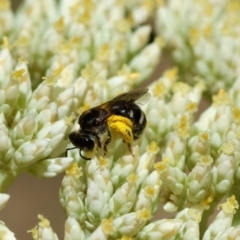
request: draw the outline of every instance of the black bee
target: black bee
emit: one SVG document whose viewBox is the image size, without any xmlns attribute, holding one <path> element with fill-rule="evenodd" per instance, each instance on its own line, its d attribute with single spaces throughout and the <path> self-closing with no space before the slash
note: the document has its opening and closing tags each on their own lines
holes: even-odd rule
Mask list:
<svg viewBox="0 0 240 240">
<path fill-rule="evenodd" d="M 111 136 L 109 122 L 110 117 L 114 116 L 121 117 L 125 119 L 131 123 L 128 132 L 127 130 L 127 134 L 132 135 L 132 139 L 127 142 L 130 149 L 130 143 L 140 137 L 147 123 L 146 116 L 140 108 L 135 102 L 142 99 L 144 104 L 150 97 L 150 95 L 147 88 L 143 88 L 141 89 L 137 89 L 120 95 L 107 102 L 83 112 L 80 116 L 77 123 L 81 126 L 81 130 L 70 133 L 69 138 L 72 143 L 75 147 L 66 149 L 65 157 L 67 156 L 67 152 L 72 149 L 79 148 L 80 150 L 79 152 L 81 157 L 86 160 L 91 160 L 89 158 L 82 156 L 81 151 L 93 151 L 96 143 L 99 148 L 103 147 L 100 138 L 103 133 L 107 133 L 107 138 L 104 143 L 103 148 L 105 154 L 107 151 L 107 147 L 111 140 Z"/>
</svg>

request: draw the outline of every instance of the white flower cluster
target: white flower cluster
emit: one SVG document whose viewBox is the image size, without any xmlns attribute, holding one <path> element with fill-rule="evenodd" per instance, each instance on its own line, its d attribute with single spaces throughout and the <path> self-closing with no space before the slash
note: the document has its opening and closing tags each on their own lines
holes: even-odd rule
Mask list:
<svg viewBox="0 0 240 240">
<path fill-rule="evenodd" d="M 56 151 L 62 144 L 66 145 L 63 141 L 70 129 L 64 117 L 70 115 L 73 106 L 74 94 L 74 87 L 66 89 L 60 88 L 56 85 L 52 85 L 45 81 L 41 84 L 33 91 L 31 87 L 30 77 L 26 63 L 21 61 L 14 67 L 11 55 L 7 46 L 0 51 L 1 98 L 0 109 L 0 157 L 1 161 L 0 164 L 2 173 L 6 176 L 2 179 L 1 188 L 4 192 L 12 181 L 21 171 L 26 170 L 31 172 L 40 177 L 51 177 L 65 170 L 72 163 L 72 158 L 58 158 L 63 151 Z"/>
<path fill-rule="evenodd" d="M 137 26 L 141 18 L 137 19 L 138 14 L 134 13 L 139 11 L 146 17 L 142 19 L 143 23 L 152 11 L 139 0 L 130 15 L 125 18 L 125 11 L 132 7 L 131 3 L 114 1 L 105 2 L 71 1 L 25 1 L 15 15 L 11 11 L 9 1 L 5 0 L 0 3 L 0 17 L 2 26 L 0 30 L 3 41 L 2 49 L 0 53 L 1 94 L 0 99 L 0 116 L 1 130 L 0 145 L 1 167 L 12 172 L 6 178 L 14 179 L 23 169 L 41 177 L 51 177 L 64 170 L 72 162 L 72 158 L 57 158 L 63 153 L 66 146 L 66 140 L 73 119 L 72 112 L 79 113 L 90 107 L 101 103 L 121 92 L 129 90 L 132 86 L 141 83 L 153 70 L 158 60 L 160 52 L 160 46 L 157 41 L 147 45 L 151 30 L 149 25 Z M 11 181 L 6 180 L 2 187 L 3 190 L 7 188 Z"/>
<path fill-rule="evenodd" d="M 157 30 L 163 39 L 170 52 L 172 57 L 181 69 L 183 76 L 190 81 L 192 77 L 196 74 L 200 75 L 206 82 L 209 93 L 214 93 L 222 88 L 228 88 L 233 84 L 234 80 L 239 72 L 239 57 L 240 47 L 239 42 L 240 38 L 239 31 L 240 16 L 239 15 L 240 5 L 238 1 L 234 1 L 223 0 L 219 1 L 211 0 L 209 1 L 205 0 L 201 1 L 197 0 L 186 0 L 178 1 L 170 0 L 164 5 L 159 7 L 157 12 L 156 19 Z"/>
<path fill-rule="evenodd" d="M 139 156 L 139 149 L 137 145 L 133 147 L 133 155 L 129 153 L 113 161 L 111 158 L 95 158 L 88 162 L 80 161 L 80 167 L 75 164 L 67 172 L 63 180 L 60 195 L 61 202 L 68 215 L 65 227 L 65 239 L 75 239 L 79 236 L 83 239 L 124 239 L 124 237 L 136 237 L 136 239 L 158 239 L 155 237 L 174 236 L 177 232 L 183 223 L 179 220 L 162 220 L 147 224 L 157 209 L 160 191 L 162 186 L 160 176 L 157 171 L 152 169 L 158 149 L 156 143 L 152 143 L 143 155 Z M 164 230 L 164 226 L 169 226 L 165 229 Z"/>
<path fill-rule="evenodd" d="M 239 45 L 236 40 L 239 34 L 237 22 L 238 1 L 199 1 L 195 0 L 169 1 L 163 6 L 162 1 L 146 0 L 137 0 L 133 1 L 119 0 L 100 1 L 94 0 L 59 0 L 26 0 L 14 15 L 11 9 L 9 0 L 1 0 L 0 5 L 0 36 L 3 40 L 0 52 L 0 189 L 4 193 L 15 178 L 23 171 L 27 171 L 38 177 L 52 177 L 66 170 L 60 190 L 60 202 L 67 215 L 65 226 L 65 240 L 81 239 L 85 240 L 110 239 L 132 240 L 187 239 L 221 240 L 236 239 L 240 234 L 240 227 L 234 225 L 233 217 L 238 207 L 238 195 L 234 185 L 240 183 L 240 78 L 234 79 L 238 74 L 238 61 Z M 113 134 L 108 153 L 103 159 L 100 151 L 89 161 L 80 158 L 78 148 L 69 153 L 70 157 L 63 157 L 68 141 L 68 136 L 74 122 L 79 114 L 143 83 L 152 72 L 158 62 L 163 42 L 172 49 L 172 55 L 180 67 L 165 71 L 162 77 L 148 86 L 152 99 L 142 108 L 147 118 L 146 130 L 138 143 L 132 143 L 132 154 L 121 139 Z M 36 227 L 29 231 L 34 239 L 49 240 L 58 239 L 47 219 L 39 214 L 40 221 Z M 220 91 L 213 97 L 212 105 L 196 120 L 196 115 L 206 84 L 208 93 Z M 149 42 L 152 28 L 145 22 L 156 13 L 157 28 L 162 37 Z M 164 210 L 176 215 L 169 219 L 163 219 L 150 222 L 157 210 L 161 201 Z M 14 234 L 0 221 L 0 239 L 15 239 Z M 214 209 L 217 204 L 220 209 L 218 214 L 209 221 L 207 209 Z M 10 195 L 0 193 L 0 209 L 6 205 Z M 181 81 L 191 79 L 191 86 Z M 183 72 L 186 78 L 179 79 Z M 196 73 L 203 78 L 193 77 Z M 224 196 L 224 202 L 218 203 Z"/>
</svg>

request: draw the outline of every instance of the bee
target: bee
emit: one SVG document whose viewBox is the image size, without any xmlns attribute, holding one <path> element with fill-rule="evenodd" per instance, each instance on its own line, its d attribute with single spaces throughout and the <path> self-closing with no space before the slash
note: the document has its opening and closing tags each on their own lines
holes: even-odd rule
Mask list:
<svg viewBox="0 0 240 240">
<path fill-rule="evenodd" d="M 102 148 L 102 144 L 100 136 L 105 133 L 107 133 L 107 137 L 103 145 L 104 155 L 107 153 L 107 147 L 111 140 L 111 135 L 110 128 L 115 130 L 122 135 L 124 142 L 126 142 L 131 153 L 131 143 L 139 138 L 143 132 L 145 128 L 147 122 L 146 117 L 144 113 L 138 105 L 146 103 L 149 99 L 150 95 L 147 88 L 143 88 L 127 92 L 120 95 L 107 102 L 83 112 L 80 116 L 78 120 L 78 124 L 80 125 L 80 131 L 75 131 L 70 133 L 69 138 L 74 147 L 66 149 L 65 157 L 67 156 L 67 152 L 72 149 L 79 148 L 79 153 L 82 158 L 86 160 L 90 160 L 92 158 L 88 158 L 82 155 L 82 151 L 88 152 L 94 150 L 96 143 L 98 148 Z"/>
</svg>

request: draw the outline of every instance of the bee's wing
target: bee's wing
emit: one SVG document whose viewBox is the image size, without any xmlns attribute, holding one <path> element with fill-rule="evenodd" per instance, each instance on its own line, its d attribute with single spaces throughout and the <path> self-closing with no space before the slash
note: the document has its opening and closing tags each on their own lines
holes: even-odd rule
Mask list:
<svg viewBox="0 0 240 240">
<path fill-rule="evenodd" d="M 135 101 L 136 104 L 142 106 L 147 103 L 150 99 L 151 98 L 151 94 L 148 92 L 145 93 L 145 94 L 140 97 L 140 98 Z"/>
<path fill-rule="evenodd" d="M 114 105 L 118 105 L 119 106 L 118 110 L 120 109 L 125 107 L 125 104 L 123 103 L 127 103 L 134 102 L 139 105 L 143 105 L 147 102 L 148 102 L 151 96 L 147 88 L 142 88 L 134 90 L 124 93 L 114 98 L 113 99 L 98 106 L 95 108 L 102 108 L 108 111 L 108 114 L 104 115 L 102 119 L 99 120 L 104 121 L 113 114 L 112 109 L 112 108 Z"/>
<path fill-rule="evenodd" d="M 149 93 L 147 88 L 142 88 L 134 90 L 124 93 L 114 98 L 109 102 L 112 102 L 114 105 L 114 102 L 122 101 L 127 102 L 135 102 L 139 105 L 143 105 L 144 104 L 148 101 L 149 101 L 150 97 L 151 97 L 150 93 Z"/>
</svg>

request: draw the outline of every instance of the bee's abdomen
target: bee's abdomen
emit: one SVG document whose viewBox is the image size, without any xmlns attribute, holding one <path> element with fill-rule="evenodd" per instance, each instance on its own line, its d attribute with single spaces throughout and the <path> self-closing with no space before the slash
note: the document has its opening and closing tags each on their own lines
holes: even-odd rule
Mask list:
<svg viewBox="0 0 240 240">
<path fill-rule="evenodd" d="M 141 135 L 145 127 L 147 122 L 146 117 L 144 113 L 140 108 L 138 105 L 133 103 L 127 107 L 123 109 L 122 109 L 115 113 L 116 115 L 120 115 L 125 117 L 131 120 L 133 124 L 132 129 L 134 140 L 138 139 Z"/>
<path fill-rule="evenodd" d="M 133 127 L 132 131 L 133 131 L 134 140 L 138 139 L 141 135 L 143 131 L 145 128 L 147 122 L 146 117 L 143 111 L 142 111 L 137 105 L 138 109 L 134 109 L 130 110 L 132 111 L 131 115 L 134 116 L 130 119 L 133 121 Z"/>
</svg>

